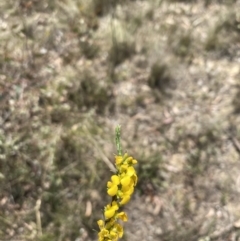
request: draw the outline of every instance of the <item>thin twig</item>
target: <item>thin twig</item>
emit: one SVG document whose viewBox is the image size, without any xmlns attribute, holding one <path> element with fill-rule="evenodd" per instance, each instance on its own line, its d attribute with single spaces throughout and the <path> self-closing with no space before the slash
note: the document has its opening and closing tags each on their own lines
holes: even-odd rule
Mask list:
<svg viewBox="0 0 240 241">
<path fill-rule="evenodd" d="M 231 138 L 231 139 L 236 150 L 240 155 L 240 143 L 239 142 L 236 138 L 232 137 Z"/>
<path fill-rule="evenodd" d="M 42 236 L 42 231 L 41 218 L 40 209 L 41 205 L 41 201 L 39 198 L 36 203 L 35 210 L 36 216 L 36 220 L 37 230 L 38 236 Z"/>
</svg>

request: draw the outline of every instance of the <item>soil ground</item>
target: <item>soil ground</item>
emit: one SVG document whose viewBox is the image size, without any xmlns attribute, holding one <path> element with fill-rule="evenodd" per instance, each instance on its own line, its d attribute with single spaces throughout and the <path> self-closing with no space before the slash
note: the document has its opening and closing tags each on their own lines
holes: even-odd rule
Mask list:
<svg viewBox="0 0 240 241">
<path fill-rule="evenodd" d="M 240 241 L 240 66 L 240 1 L 228 0 L 217 1 L 165 0 L 118 1 L 104 0 L 41 0 L 20 0 L 16 1 L 0 1 L 0 240 L 84 241 L 97 240 L 97 221 L 102 215 L 102 209 L 110 199 L 106 196 L 106 183 L 111 174 L 110 168 L 116 152 L 114 141 L 114 129 L 118 123 L 122 126 L 122 148 L 138 160 L 137 170 L 139 179 L 135 194 L 125 209 L 130 219 L 124 226 L 125 234 L 122 240 L 197 241 Z"/>
</svg>

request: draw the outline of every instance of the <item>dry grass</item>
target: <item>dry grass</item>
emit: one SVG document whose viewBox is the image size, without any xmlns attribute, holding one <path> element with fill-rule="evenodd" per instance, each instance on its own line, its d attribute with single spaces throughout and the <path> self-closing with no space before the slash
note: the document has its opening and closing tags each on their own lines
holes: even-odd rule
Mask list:
<svg viewBox="0 0 240 241">
<path fill-rule="evenodd" d="M 27 1 L 0 1 L 0 191 L 0 240 L 76 240 L 80 241 L 96 240 L 97 230 L 96 220 L 101 217 L 101 209 L 108 199 L 104 195 L 114 153 L 114 128 L 118 123 L 122 125 L 124 149 L 138 159 L 139 184 L 134 199 L 127 208 L 130 215 L 124 240 L 199 241 L 210 241 L 240 240 L 239 222 L 240 218 L 239 194 L 240 110 L 239 95 L 239 42 L 240 30 L 239 1 L 113 1 L 109 0 Z"/>
</svg>

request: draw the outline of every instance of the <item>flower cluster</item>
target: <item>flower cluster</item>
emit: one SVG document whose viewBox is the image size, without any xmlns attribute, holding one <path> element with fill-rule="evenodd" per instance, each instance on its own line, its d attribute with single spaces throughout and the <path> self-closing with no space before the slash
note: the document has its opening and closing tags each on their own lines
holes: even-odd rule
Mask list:
<svg viewBox="0 0 240 241">
<path fill-rule="evenodd" d="M 127 203 L 130 199 L 133 192 L 134 192 L 134 188 L 137 182 L 137 177 L 136 172 L 133 166 L 137 161 L 127 154 L 124 154 L 124 156 L 119 155 L 115 157 L 115 165 L 117 170 L 115 174 L 111 176 L 111 181 L 108 181 L 107 186 L 107 191 L 108 195 L 112 197 L 111 203 L 107 205 L 104 209 L 104 220 L 99 220 L 98 223 L 100 230 L 99 234 L 98 232 L 99 241 L 116 241 L 123 236 L 123 227 L 117 222 L 119 219 L 123 221 L 127 221 L 127 216 L 125 212 L 119 211 L 121 207 Z"/>
</svg>

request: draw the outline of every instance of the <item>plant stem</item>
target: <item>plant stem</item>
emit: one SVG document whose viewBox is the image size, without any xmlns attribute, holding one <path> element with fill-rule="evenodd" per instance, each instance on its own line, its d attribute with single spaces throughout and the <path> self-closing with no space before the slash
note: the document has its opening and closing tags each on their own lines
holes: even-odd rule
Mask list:
<svg viewBox="0 0 240 241">
<path fill-rule="evenodd" d="M 118 124 L 115 130 L 115 139 L 117 150 L 118 155 L 121 156 L 122 154 L 121 139 L 121 126 L 119 125 Z"/>
</svg>

